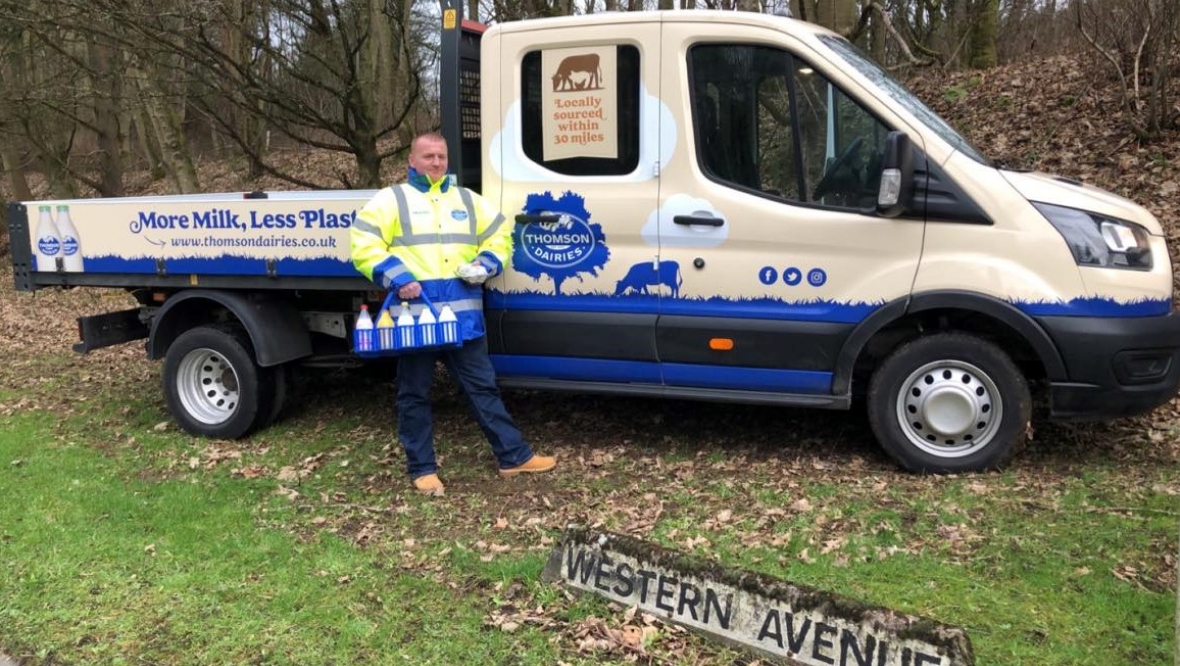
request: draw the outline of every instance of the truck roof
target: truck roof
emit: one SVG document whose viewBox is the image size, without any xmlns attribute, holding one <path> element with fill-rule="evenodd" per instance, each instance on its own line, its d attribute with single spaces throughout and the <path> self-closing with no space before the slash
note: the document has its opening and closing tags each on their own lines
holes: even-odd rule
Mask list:
<svg viewBox="0 0 1180 666">
<path fill-rule="evenodd" d="M 489 31 L 508 33 L 523 32 L 561 27 L 584 27 L 653 22 L 698 22 L 757 25 L 797 35 L 804 34 L 837 34 L 821 26 L 783 16 L 741 11 L 695 10 L 658 10 L 633 12 L 623 11 L 600 12 L 578 15 L 504 22 L 492 26 Z"/>
</svg>

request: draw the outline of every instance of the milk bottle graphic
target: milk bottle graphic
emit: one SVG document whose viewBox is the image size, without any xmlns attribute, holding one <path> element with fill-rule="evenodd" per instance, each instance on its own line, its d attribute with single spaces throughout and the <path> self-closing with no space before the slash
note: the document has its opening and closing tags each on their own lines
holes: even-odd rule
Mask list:
<svg viewBox="0 0 1180 666">
<path fill-rule="evenodd" d="M 61 239 L 61 253 L 63 261 L 63 269 L 67 272 L 83 272 L 83 258 L 80 249 L 80 243 L 77 230 L 73 223 L 69 213 L 69 205 L 58 205 L 56 223 Z"/>
<path fill-rule="evenodd" d="M 57 259 L 61 257 L 62 244 L 60 231 L 52 216 L 50 205 L 40 205 L 39 210 L 39 220 L 36 231 L 36 265 L 38 271 L 52 272 L 57 270 Z"/>
</svg>

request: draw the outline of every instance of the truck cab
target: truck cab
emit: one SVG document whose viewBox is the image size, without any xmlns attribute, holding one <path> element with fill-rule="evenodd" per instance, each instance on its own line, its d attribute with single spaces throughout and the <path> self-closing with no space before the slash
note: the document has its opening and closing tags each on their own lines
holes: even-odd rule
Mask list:
<svg viewBox="0 0 1180 666">
<path fill-rule="evenodd" d="M 506 23 L 478 32 L 479 56 L 457 64 L 480 72 L 479 135 L 465 134 L 467 160 L 478 137 L 480 187 L 516 224 L 512 268 L 489 285 L 486 307 L 494 362 L 503 385 L 846 409 L 863 397 L 877 438 L 907 469 L 943 472 L 997 467 L 1023 436 L 1031 408 L 1030 385 L 1045 388 L 1054 417 L 1108 418 L 1145 411 L 1176 396 L 1180 323 L 1172 308 L 1172 269 L 1160 223 L 1131 201 L 1067 179 L 1001 169 L 846 40 L 818 26 L 781 17 L 739 12 L 673 11 L 601 14 Z"/>
</svg>

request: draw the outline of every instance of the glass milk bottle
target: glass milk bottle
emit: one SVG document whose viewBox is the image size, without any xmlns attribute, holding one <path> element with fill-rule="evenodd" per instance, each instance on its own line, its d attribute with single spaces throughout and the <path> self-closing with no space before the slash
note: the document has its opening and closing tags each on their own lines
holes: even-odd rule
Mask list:
<svg viewBox="0 0 1180 666">
<path fill-rule="evenodd" d="M 61 239 L 61 251 L 63 262 L 63 269 L 67 272 L 83 272 L 83 259 L 80 247 L 80 241 L 77 230 L 72 221 L 69 211 L 69 205 L 58 205 L 56 223 Z"/>
<path fill-rule="evenodd" d="M 61 237 L 57 226 L 52 216 L 51 206 L 42 204 L 39 208 L 39 220 L 36 230 L 36 266 L 38 271 L 52 272 L 57 270 L 57 260 L 61 255 Z"/>
</svg>

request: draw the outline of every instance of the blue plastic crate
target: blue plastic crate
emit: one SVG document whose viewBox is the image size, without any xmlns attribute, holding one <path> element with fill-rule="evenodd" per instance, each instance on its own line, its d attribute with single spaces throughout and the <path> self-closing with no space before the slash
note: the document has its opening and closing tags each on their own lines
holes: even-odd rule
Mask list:
<svg viewBox="0 0 1180 666">
<path fill-rule="evenodd" d="M 364 358 L 386 357 L 404 354 L 460 348 L 463 343 L 457 321 L 445 322 L 438 322 L 439 313 L 423 292 L 419 298 L 435 317 L 436 321 L 432 324 L 420 326 L 417 319 L 412 327 L 398 326 L 387 329 L 374 329 L 353 330 L 353 353 Z M 378 313 L 388 309 L 395 301 L 396 292 L 390 291 Z"/>
</svg>

